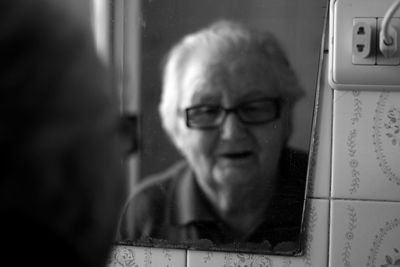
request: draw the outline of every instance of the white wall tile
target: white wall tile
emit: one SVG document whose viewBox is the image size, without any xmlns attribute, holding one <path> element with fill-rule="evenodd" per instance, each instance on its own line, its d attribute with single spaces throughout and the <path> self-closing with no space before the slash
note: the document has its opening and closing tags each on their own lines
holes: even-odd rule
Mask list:
<svg viewBox="0 0 400 267">
<path fill-rule="evenodd" d="M 332 197 L 337 198 L 345 198 L 375 200 L 400 200 L 400 96 L 400 92 L 335 91 L 334 94 L 332 170 Z"/>
<path fill-rule="evenodd" d="M 171 267 L 186 267 L 186 250 L 167 249 L 151 248 L 128 246 L 116 246 L 112 252 L 109 259 L 108 267 Z"/>
<path fill-rule="evenodd" d="M 385 267 L 400 266 L 400 202 L 377 202 L 365 201 L 343 200 L 333 200 L 331 206 L 330 255 L 330 266 L 335 267 L 356 267 L 360 266 L 373 267 Z"/>
<path fill-rule="evenodd" d="M 328 226 L 329 204 L 328 200 L 323 200 L 311 199 L 307 201 L 307 221 L 306 223 L 308 231 L 306 238 L 305 255 L 300 257 L 289 257 L 266 255 L 260 255 L 235 253 L 196 251 L 188 251 L 188 267 L 203 267 L 207 266 L 220 267 L 242 267 L 246 266 L 269 267 L 275 266 L 290 267 L 310 267 L 314 266 L 316 267 L 327 266 L 328 238 Z"/>
</svg>

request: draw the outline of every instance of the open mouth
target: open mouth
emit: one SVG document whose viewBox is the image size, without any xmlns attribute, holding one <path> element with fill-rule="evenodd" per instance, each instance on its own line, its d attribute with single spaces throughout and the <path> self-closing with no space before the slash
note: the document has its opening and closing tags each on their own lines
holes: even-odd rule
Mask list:
<svg viewBox="0 0 400 267">
<path fill-rule="evenodd" d="M 243 152 L 239 152 L 225 153 L 221 154 L 221 157 L 228 159 L 234 160 L 245 159 L 252 156 L 253 154 L 253 153 L 249 151 L 245 151 Z"/>
</svg>

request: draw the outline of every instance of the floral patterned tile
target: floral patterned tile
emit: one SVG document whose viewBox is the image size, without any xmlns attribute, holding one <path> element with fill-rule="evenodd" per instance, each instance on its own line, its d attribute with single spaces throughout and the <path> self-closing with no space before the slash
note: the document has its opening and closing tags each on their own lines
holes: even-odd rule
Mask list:
<svg viewBox="0 0 400 267">
<path fill-rule="evenodd" d="M 378 202 L 366 201 L 344 200 L 333 200 L 331 208 L 330 251 L 330 266 L 335 267 L 365 266 L 368 267 L 396 267 L 400 266 L 400 202 Z"/>
<path fill-rule="evenodd" d="M 327 266 L 328 236 L 328 224 L 329 204 L 328 200 L 308 199 L 307 206 L 306 227 L 308 230 L 304 250 L 306 255 L 299 257 L 291 257 L 267 255 L 246 254 L 203 251 L 188 251 L 188 267 L 203 267 L 207 266 L 220 267 L 243 267 L 247 266 L 268 267 L 276 266 L 283 267 L 311 267 L 313 266 L 318 267 Z"/>
<path fill-rule="evenodd" d="M 307 197 L 329 198 L 330 192 L 330 187 L 331 141 L 332 100 L 333 96 L 332 89 L 329 88 L 326 72 L 327 70 L 327 57 L 325 56 L 322 66 L 319 94 L 318 106 L 319 108 L 315 114 L 316 124 L 313 135 L 313 142 L 314 146 L 311 155 L 309 165 L 309 176 Z"/>
<path fill-rule="evenodd" d="M 186 267 L 186 251 L 184 250 L 167 249 L 151 248 L 128 246 L 116 246 L 112 252 L 110 256 L 109 261 L 106 267 L 156 267 Z"/>
<path fill-rule="evenodd" d="M 371 200 L 387 200 L 400 201 L 400 195 L 400 92 L 344 91 L 334 91 L 332 167 L 332 197 Z"/>
</svg>

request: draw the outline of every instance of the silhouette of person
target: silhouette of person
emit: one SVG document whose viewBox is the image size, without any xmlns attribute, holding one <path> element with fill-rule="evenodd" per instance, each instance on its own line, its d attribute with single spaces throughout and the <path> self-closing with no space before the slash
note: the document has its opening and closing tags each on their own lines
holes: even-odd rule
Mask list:
<svg viewBox="0 0 400 267">
<path fill-rule="evenodd" d="M 119 123 L 118 106 L 109 75 L 109 71 L 101 62 L 96 54 L 89 23 L 82 17 L 77 16 L 69 5 L 84 5 L 87 1 L 57 1 L 35 0 L 15 0 L 0 2 L 0 146 L 2 151 L 0 197 L 0 235 L 3 243 L 0 262 L 12 266 L 28 265 L 41 266 L 104 266 L 113 242 L 119 215 L 125 195 L 125 180 L 122 159 L 123 146 L 118 135 Z"/>
</svg>

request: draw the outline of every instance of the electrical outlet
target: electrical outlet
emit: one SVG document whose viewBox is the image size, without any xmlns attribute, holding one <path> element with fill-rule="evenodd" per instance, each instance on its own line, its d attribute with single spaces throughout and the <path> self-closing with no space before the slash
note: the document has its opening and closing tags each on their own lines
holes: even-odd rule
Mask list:
<svg viewBox="0 0 400 267">
<path fill-rule="evenodd" d="M 356 18 L 353 20 L 352 45 L 352 64 L 361 64 L 372 65 L 376 64 L 376 33 L 377 29 L 376 24 L 376 18 Z"/>
<path fill-rule="evenodd" d="M 329 29 L 329 61 L 328 80 L 330 85 L 333 89 L 344 90 L 400 90 L 400 51 L 395 52 L 394 57 L 389 58 L 385 58 L 379 49 L 379 33 L 381 21 L 389 8 L 393 4 L 394 0 L 330 0 Z M 400 50 L 400 18 L 393 18 L 390 24 L 396 30 L 398 50 Z M 369 29 L 371 29 L 371 39 L 369 39 Z M 374 25 L 372 21 L 376 21 Z"/>
</svg>

